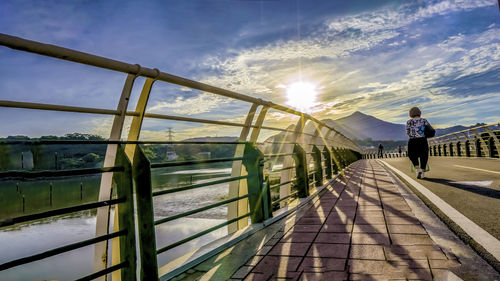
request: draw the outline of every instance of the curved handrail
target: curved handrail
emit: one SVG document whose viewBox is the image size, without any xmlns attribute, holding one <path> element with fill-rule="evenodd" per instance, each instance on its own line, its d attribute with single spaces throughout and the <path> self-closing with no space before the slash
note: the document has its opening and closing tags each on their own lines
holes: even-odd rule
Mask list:
<svg viewBox="0 0 500 281">
<path fill-rule="evenodd" d="M 357 145 L 334 128 L 310 115 L 282 105 L 260 99 L 200 82 L 163 72 L 155 68 L 144 67 L 138 64 L 132 64 L 99 56 L 58 46 L 25 39 L 7 34 L 0 33 L 0 45 L 14 49 L 38 54 L 102 68 L 135 75 L 151 78 L 162 81 L 224 96 L 265 106 L 296 115 L 304 117 L 332 130 L 346 139 L 350 140 L 354 147 L 359 148 Z"/>
</svg>

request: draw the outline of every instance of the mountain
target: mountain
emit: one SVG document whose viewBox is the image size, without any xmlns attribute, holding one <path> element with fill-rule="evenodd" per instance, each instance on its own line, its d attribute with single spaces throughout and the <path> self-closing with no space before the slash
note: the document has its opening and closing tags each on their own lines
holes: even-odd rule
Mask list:
<svg viewBox="0 0 500 281">
<path fill-rule="evenodd" d="M 357 111 L 350 115 L 336 120 L 328 119 L 322 121 L 333 127 L 346 136 L 352 139 L 357 139 L 361 140 L 370 138 L 374 140 L 406 140 L 407 136 L 405 130 L 405 125 L 387 122 L 366 114 Z"/>
<path fill-rule="evenodd" d="M 408 138 L 405 131 L 405 124 L 398 124 L 387 122 L 366 114 L 357 111 L 350 115 L 336 120 L 328 119 L 322 121 L 332 126 L 340 132 L 352 139 L 364 140 L 370 138 L 373 140 L 392 140 L 394 141 L 407 140 Z M 439 136 L 479 126 L 483 125 L 485 124 L 480 123 L 470 126 L 465 126 L 459 125 L 441 129 L 436 129 L 436 136 Z"/>
<path fill-rule="evenodd" d="M 469 126 L 465 126 L 459 125 L 451 127 L 440 129 L 436 129 L 436 137 L 460 131 L 465 130 L 476 127 L 484 125 L 487 125 L 484 123 L 477 123 L 477 124 Z"/>
</svg>

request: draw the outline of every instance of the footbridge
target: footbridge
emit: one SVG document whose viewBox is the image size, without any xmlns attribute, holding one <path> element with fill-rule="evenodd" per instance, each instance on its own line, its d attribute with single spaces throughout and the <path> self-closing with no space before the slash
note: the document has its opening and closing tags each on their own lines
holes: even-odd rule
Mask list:
<svg viewBox="0 0 500 281">
<path fill-rule="evenodd" d="M 0 141 L 0 280 L 328 280 L 466 280 L 471 276 L 479 280 L 499 280 L 499 225 L 494 216 L 499 213 L 499 144 L 498 123 L 430 140 L 431 156 L 429 178 L 416 182 L 412 177 L 407 159 L 391 152 L 386 158 L 378 159 L 332 127 L 312 116 L 284 106 L 150 68 L 0 33 L 0 44 L 12 49 L 13 54 L 38 55 L 60 60 L 67 66 L 84 66 L 93 70 L 120 75 L 124 81 L 114 109 L 16 100 L 0 100 L 0 107 L 13 113 L 38 111 L 97 116 L 110 119 L 106 139 L 96 139 L 92 135 L 76 134 L 62 138 L 8 138 Z M 166 114 L 155 109 L 150 102 L 167 92 L 167 87 L 174 87 L 177 97 L 185 92 L 208 93 L 219 100 L 245 108 L 245 115 L 224 119 L 194 117 L 188 114 Z M 238 138 L 189 138 L 175 142 L 164 134 L 151 141 L 145 126 L 160 127 L 164 132 L 173 124 L 189 124 L 188 129 L 208 135 L 222 128 Z M 454 210 L 466 217 L 465 224 L 456 219 Z"/>
</svg>

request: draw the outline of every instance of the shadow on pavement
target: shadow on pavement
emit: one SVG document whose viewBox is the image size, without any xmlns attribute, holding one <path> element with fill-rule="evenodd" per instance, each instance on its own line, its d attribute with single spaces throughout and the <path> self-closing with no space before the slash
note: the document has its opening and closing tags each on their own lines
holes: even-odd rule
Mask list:
<svg viewBox="0 0 500 281">
<path fill-rule="evenodd" d="M 428 178 L 424 178 L 423 180 L 446 185 L 452 187 L 458 188 L 467 191 L 475 193 L 481 195 L 494 198 L 500 198 L 500 191 L 494 189 L 473 185 L 460 184 L 454 181 L 446 180 L 448 179 Z"/>
</svg>

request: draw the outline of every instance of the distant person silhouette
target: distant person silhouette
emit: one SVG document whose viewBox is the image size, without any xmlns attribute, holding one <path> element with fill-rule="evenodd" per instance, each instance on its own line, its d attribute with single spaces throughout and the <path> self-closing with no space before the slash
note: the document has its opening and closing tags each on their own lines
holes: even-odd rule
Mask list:
<svg viewBox="0 0 500 281">
<path fill-rule="evenodd" d="M 399 157 L 403 156 L 402 155 L 402 147 L 400 146 L 398 146 L 398 149 Z"/>
<path fill-rule="evenodd" d="M 425 177 L 425 173 L 427 166 L 429 149 L 428 146 L 427 137 L 434 137 L 435 131 L 428 122 L 425 118 L 421 118 L 421 112 L 418 107 L 414 107 L 409 110 L 409 116 L 412 118 L 407 121 L 406 126 L 406 132 L 409 137 L 407 152 L 408 150 L 408 155 L 416 171 L 416 177 L 419 179 Z"/>
<path fill-rule="evenodd" d="M 384 148 L 382 144 L 380 143 L 379 142 L 378 149 L 378 158 L 383 158 L 383 148 Z"/>
</svg>

